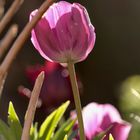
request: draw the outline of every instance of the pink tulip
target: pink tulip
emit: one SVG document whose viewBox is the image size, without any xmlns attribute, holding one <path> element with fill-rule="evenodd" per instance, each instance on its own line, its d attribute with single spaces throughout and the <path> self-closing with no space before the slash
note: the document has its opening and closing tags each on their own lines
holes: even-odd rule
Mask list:
<svg viewBox="0 0 140 140">
<path fill-rule="evenodd" d="M 60 1 L 60 2 L 55 3 L 51 6 L 49 8 L 44 14 L 41 19 L 32 31 L 32 35 L 31 40 L 34 46 L 43 57 L 48 60 L 61 63 L 66 63 L 70 61 L 75 63 L 84 60 L 88 55 L 90 53 L 94 46 L 96 36 L 95 33 L 94 28 L 90 21 L 88 14 L 85 8 L 79 4 L 77 3 L 70 4 L 70 3 L 64 1 Z M 30 21 L 37 12 L 38 10 L 36 10 L 32 12 L 30 16 Z"/>
<path fill-rule="evenodd" d="M 113 106 L 109 104 L 98 104 L 93 102 L 93 103 L 88 104 L 85 108 L 84 106 L 82 113 L 83 115 L 84 126 L 85 134 L 87 138 L 87 140 L 91 140 L 97 136 L 99 134 L 103 132 L 106 132 L 106 137 L 102 140 L 108 140 L 108 137 L 110 133 L 111 133 L 115 140 L 127 140 L 131 127 L 131 126 L 129 123 L 122 120 L 120 115 L 116 108 Z M 75 112 L 71 114 L 74 118 L 75 115 Z"/>
<path fill-rule="evenodd" d="M 44 71 L 45 73 L 45 77 L 43 85 L 41 90 L 40 97 L 40 101 L 42 101 L 43 105 L 44 107 L 45 105 L 46 110 L 52 108 L 54 108 L 60 105 L 61 103 L 67 101 L 65 100 L 69 100 L 73 101 L 72 91 L 69 78 L 69 74 L 67 68 L 62 67 L 60 64 L 52 62 L 46 61 L 45 65 L 41 66 L 42 65 L 29 66 L 26 70 L 26 76 L 31 84 L 33 86 L 37 77 L 41 71 Z M 30 90 L 22 86 L 19 87 L 19 92 L 23 95 L 24 95 L 30 98 Z M 82 84 L 80 80 L 78 80 L 79 89 L 82 89 Z"/>
</svg>

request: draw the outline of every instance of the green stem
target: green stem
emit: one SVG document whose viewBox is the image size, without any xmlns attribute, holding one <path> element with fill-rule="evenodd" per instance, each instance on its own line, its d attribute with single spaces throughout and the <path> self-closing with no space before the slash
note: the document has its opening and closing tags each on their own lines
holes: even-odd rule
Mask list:
<svg viewBox="0 0 140 140">
<path fill-rule="evenodd" d="M 75 104 L 77 114 L 78 122 L 79 129 L 80 135 L 80 140 L 87 140 L 85 139 L 84 128 L 82 114 L 81 103 L 79 93 L 77 82 L 76 77 L 74 63 L 70 62 L 68 62 L 68 68 L 71 82 L 73 93 Z"/>
</svg>

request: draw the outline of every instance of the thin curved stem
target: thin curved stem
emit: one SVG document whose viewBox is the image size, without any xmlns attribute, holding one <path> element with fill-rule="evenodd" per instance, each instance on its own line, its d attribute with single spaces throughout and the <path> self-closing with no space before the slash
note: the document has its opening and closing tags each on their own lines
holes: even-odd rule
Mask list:
<svg viewBox="0 0 140 140">
<path fill-rule="evenodd" d="M 84 132 L 84 128 L 82 114 L 81 102 L 80 99 L 78 87 L 76 77 L 74 63 L 70 62 L 68 64 L 68 68 L 71 82 L 73 93 L 75 104 L 77 114 L 78 122 L 79 129 L 80 135 L 80 140 L 86 140 Z"/>
<path fill-rule="evenodd" d="M 7 12 L 1 20 L 0 23 L 0 34 L 1 34 L 3 30 L 4 30 L 6 26 L 9 22 L 9 20 L 10 22 L 12 18 L 17 11 L 20 7 L 24 0 L 14 0 L 14 1 L 11 6 L 8 10 Z"/>
<path fill-rule="evenodd" d="M 1 40 L 0 45 L 0 59 L 1 59 L 6 51 L 10 46 L 11 43 L 16 36 L 18 31 L 18 27 L 15 23 L 14 25 L 12 25 L 3 39 Z"/>
<path fill-rule="evenodd" d="M 0 98 L 4 87 L 4 85 L 7 77 L 7 73 L 6 73 L 2 76 L 4 77 L 0 77 L 1 78 L 3 79 L 0 79 L 1 80 L 0 93 Z"/>
<path fill-rule="evenodd" d="M 44 13 L 55 0 L 46 0 L 41 6 L 38 10 L 37 14 L 33 17 L 31 21 L 27 23 L 27 24 L 24 28 L 23 30 L 17 38 L 16 40 L 9 51 L 7 55 L 2 63 L 0 67 L 0 85 L 1 87 L 2 79 L 4 78 L 2 78 L 5 73 L 8 72 L 9 69 L 16 56 L 21 49 L 23 45 L 28 38 L 32 29 L 37 23 Z"/>
<path fill-rule="evenodd" d="M 1 19 L 4 12 L 4 10 L 5 0 L 0 0 L 0 19 Z"/>
<path fill-rule="evenodd" d="M 10 50 L 2 63 L 0 69 L 2 69 L 4 71 L 8 71 L 8 70 L 16 56 L 29 36 L 33 27 L 35 26 L 44 13 L 54 1 L 55 0 L 46 0 L 41 6 L 38 10 L 37 14 L 33 17 L 31 21 L 27 23 L 27 24 L 16 40 L 12 46 Z"/>
<path fill-rule="evenodd" d="M 41 72 L 37 78 L 35 84 L 33 91 L 32 91 L 30 100 L 27 111 L 26 112 L 24 125 L 22 134 L 21 139 L 22 140 L 29 140 L 30 133 L 30 129 L 34 118 L 36 108 L 38 100 L 38 99 L 40 92 L 43 82 L 44 78 L 44 72 Z"/>
<path fill-rule="evenodd" d="M 18 91 L 20 94 L 26 96 L 29 100 L 31 97 L 31 93 L 32 93 L 30 89 L 27 88 L 22 85 L 18 87 Z M 42 101 L 39 97 L 37 104 L 37 108 L 40 108 L 42 105 Z"/>
</svg>

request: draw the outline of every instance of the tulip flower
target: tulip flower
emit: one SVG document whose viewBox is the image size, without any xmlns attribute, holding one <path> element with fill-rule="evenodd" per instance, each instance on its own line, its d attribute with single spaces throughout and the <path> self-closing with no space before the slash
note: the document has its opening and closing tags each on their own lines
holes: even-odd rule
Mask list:
<svg viewBox="0 0 140 140">
<path fill-rule="evenodd" d="M 81 140 L 85 140 L 83 123 L 82 118 L 81 109 L 81 105 L 78 88 L 75 73 L 74 64 L 81 61 L 85 60 L 93 48 L 95 43 L 95 30 L 93 26 L 90 21 L 90 19 L 86 10 L 83 6 L 77 3 L 72 4 L 64 1 L 59 1 L 61 2 L 55 3 L 51 6 L 49 8 L 44 14 L 41 19 L 37 24 L 32 31 L 31 40 L 34 46 L 42 56 L 46 59 L 50 61 L 61 63 L 68 63 L 68 67 L 73 93 L 79 124 L 80 138 Z M 34 10 L 31 14 L 30 17 L 30 21 L 34 15 L 35 16 L 38 10 Z"/>
<path fill-rule="evenodd" d="M 73 102 L 72 90 L 70 82 L 69 75 L 67 68 L 64 67 L 57 63 L 46 61 L 44 66 L 37 64 L 39 65 L 32 66 L 28 66 L 26 70 L 26 76 L 33 87 L 35 82 L 35 81 L 40 72 L 43 71 L 45 72 L 45 76 L 41 91 L 40 96 L 40 100 L 42 104 L 45 108 L 46 110 L 49 109 L 57 107 L 67 100 L 71 100 Z M 20 86 L 19 89 L 19 93 L 28 97 L 30 97 L 30 90 L 22 86 Z M 82 84 L 78 77 L 79 88 L 82 92 Z"/>
<path fill-rule="evenodd" d="M 32 31 L 32 35 L 31 40 L 34 46 L 45 59 L 61 63 L 66 63 L 70 61 L 75 62 L 79 62 L 85 59 L 91 51 L 93 49 L 95 41 L 95 33 L 94 28 L 90 21 L 89 17 L 85 8 L 79 4 L 76 3 L 72 4 L 69 3 L 64 1 L 60 1 L 60 2 L 54 4 L 46 11 L 41 19 Z M 30 20 L 36 14 L 38 10 L 36 10 L 31 13 Z"/>
<path fill-rule="evenodd" d="M 102 133 L 104 133 L 107 135 L 102 139 L 104 140 L 108 140 L 109 138 L 109 133 L 110 135 L 111 133 L 115 140 L 127 140 L 131 127 L 131 125 L 123 120 L 122 120 L 120 115 L 116 108 L 110 104 L 100 104 L 92 102 L 85 107 L 84 107 L 82 112 L 83 116 L 84 126 L 85 133 L 87 140 L 92 140 L 98 135 Z M 75 112 L 72 112 L 72 117 L 75 117 Z"/>
</svg>

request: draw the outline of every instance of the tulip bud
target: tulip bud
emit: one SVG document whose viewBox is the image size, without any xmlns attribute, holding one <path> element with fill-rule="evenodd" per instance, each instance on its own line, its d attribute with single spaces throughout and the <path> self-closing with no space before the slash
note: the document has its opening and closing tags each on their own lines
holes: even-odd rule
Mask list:
<svg viewBox="0 0 140 140">
<path fill-rule="evenodd" d="M 70 3 L 63 1 L 59 1 L 61 2 L 55 3 L 44 13 L 44 14 L 41 19 L 32 31 L 32 35 L 31 40 L 34 46 L 43 57 L 48 60 L 56 62 L 61 63 L 73 62 L 74 63 L 82 61 L 86 58 L 93 48 L 94 46 L 96 36 L 95 33 L 94 28 L 90 21 L 88 14 L 85 8 L 79 4 L 77 3 L 70 4 Z M 36 10 L 32 12 L 30 16 L 30 21 L 35 14 L 36 16 L 36 14 L 38 10 Z"/>
</svg>

